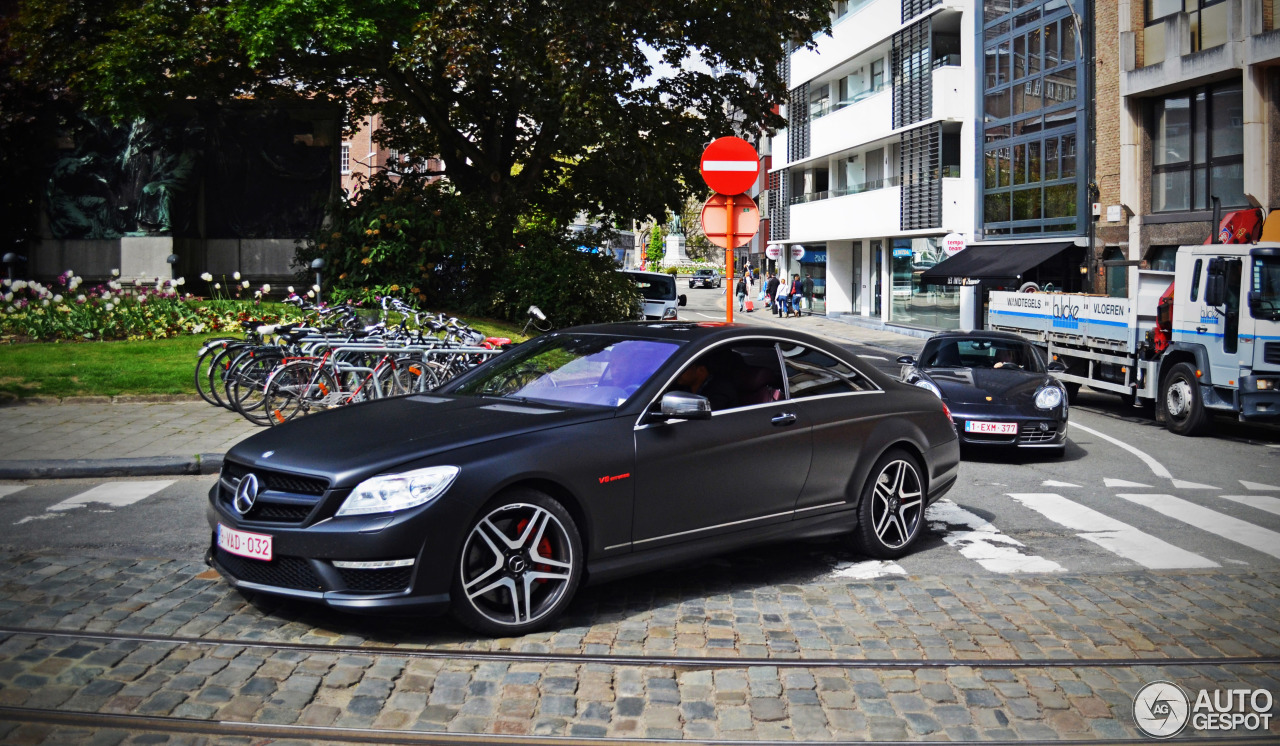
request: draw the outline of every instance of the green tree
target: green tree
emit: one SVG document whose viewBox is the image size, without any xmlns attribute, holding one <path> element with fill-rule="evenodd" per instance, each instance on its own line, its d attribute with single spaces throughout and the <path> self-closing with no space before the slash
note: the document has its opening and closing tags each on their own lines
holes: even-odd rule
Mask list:
<svg viewBox="0 0 1280 746">
<path fill-rule="evenodd" d="M 581 211 L 615 221 L 677 210 L 690 184 L 695 184 L 698 156 L 708 140 L 733 131 L 735 122 L 775 127 L 783 123 L 771 110 L 785 98 L 787 82 L 778 71 L 785 40 L 804 43 L 829 24 L 829 0 L 782 0 L 726 6 L 717 0 L 661 0 L 650 3 L 583 3 L 573 0 L 225 0 L 21 0 L 19 45 L 24 76 L 61 80 L 94 109 L 127 118 L 176 99 L 295 95 L 346 102 L 353 121 L 369 113 L 379 114 L 385 144 L 411 156 L 440 156 L 458 193 L 492 204 L 498 227 L 514 230 L 516 217 L 532 207 L 561 221 Z M 657 77 L 652 55 L 669 74 Z"/>
<path fill-rule="evenodd" d="M 646 251 L 646 267 L 650 269 L 656 269 L 660 264 L 665 255 L 665 249 L 664 238 L 662 228 L 659 222 L 655 220 L 652 225 L 648 245 Z"/>
</svg>

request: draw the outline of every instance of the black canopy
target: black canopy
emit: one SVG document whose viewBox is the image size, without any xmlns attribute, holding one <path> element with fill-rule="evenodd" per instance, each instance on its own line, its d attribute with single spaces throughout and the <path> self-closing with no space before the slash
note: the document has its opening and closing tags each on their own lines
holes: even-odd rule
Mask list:
<svg viewBox="0 0 1280 746">
<path fill-rule="evenodd" d="M 1052 243 L 974 245 L 937 264 L 923 273 L 920 280 L 921 284 L 937 284 L 958 285 L 977 280 L 1006 280 L 1019 279 L 1029 270 L 1074 246 L 1074 242 L 1056 242 Z"/>
</svg>

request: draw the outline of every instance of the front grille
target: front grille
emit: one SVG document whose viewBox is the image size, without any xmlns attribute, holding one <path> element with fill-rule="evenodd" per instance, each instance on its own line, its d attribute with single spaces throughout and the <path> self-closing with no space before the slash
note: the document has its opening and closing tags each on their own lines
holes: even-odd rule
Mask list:
<svg viewBox="0 0 1280 746">
<path fill-rule="evenodd" d="M 261 498 L 244 518 L 250 521 L 288 523 L 302 523 L 312 511 L 313 506 L 270 503 Z"/>
<path fill-rule="evenodd" d="M 1045 443 L 1054 441 L 1057 436 L 1058 432 L 1056 423 L 1042 423 L 1047 425 L 1047 429 L 1041 430 L 1041 423 L 1023 423 L 1020 427 L 1020 440 L 1024 443 Z"/>
<path fill-rule="evenodd" d="M 389 592 L 402 591 L 408 588 L 411 576 L 412 567 L 395 567 L 397 568 L 370 569 L 337 568 L 340 575 L 347 589 L 352 591 L 369 592 Z"/>
<path fill-rule="evenodd" d="M 1263 361 L 1269 364 L 1280 364 L 1280 342 L 1266 342 L 1263 347 Z"/>
<path fill-rule="evenodd" d="M 272 471 L 263 470 L 255 468 L 251 470 L 241 465 L 230 462 L 225 462 L 222 476 L 233 481 L 238 480 L 251 471 L 256 475 L 265 490 L 302 495 L 320 496 L 329 488 L 326 480 Z"/>
<path fill-rule="evenodd" d="M 268 586 L 298 590 L 317 591 L 323 590 L 321 583 L 308 561 L 303 558 L 280 556 L 270 561 L 264 561 L 245 558 L 227 552 L 219 548 L 216 554 L 217 563 L 233 577 L 239 580 Z"/>
</svg>

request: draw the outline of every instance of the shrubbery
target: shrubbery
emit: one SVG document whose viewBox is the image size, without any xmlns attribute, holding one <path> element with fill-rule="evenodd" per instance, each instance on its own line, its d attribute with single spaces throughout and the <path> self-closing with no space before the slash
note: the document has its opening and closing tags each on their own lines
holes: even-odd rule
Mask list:
<svg viewBox="0 0 1280 746">
<path fill-rule="evenodd" d="M 314 258 L 325 258 L 326 296 L 335 300 L 356 299 L 369 302 L 384 294 L 402 298 L 426 309 L 521 321 L 529 305 L 539 305 L 557 327 L 634 318 L 638 301 L 635 290 L 608 257 L 577 251 L 577 240 L 550 223 L 527 220 L 512 228 L 513 221 L 500 219 L 490 209 L 409 174 L 396 183 L 379 174 L 352 199 L 334 207 L 330 225 L 299 248 L 299 262 L 307 267 Z"/>
</svg>

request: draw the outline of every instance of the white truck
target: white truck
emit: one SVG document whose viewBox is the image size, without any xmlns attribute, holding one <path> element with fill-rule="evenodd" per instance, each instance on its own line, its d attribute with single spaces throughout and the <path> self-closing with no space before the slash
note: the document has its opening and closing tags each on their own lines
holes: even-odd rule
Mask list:
<svg viewBox="0 0 1280 746">
<path fill-rule="evenodd" d="M 1208 431 L 1214 412 L 1233 413 L 1241 420 L 1280 422 L 1280 242 L 1247 244 L 1210 244 L 1179 247 L 1173 272 L 1140 270 L 1138 287 L 1126 299 L 1084 294 L 991 292 L 987 312 L 987 328 L 1013 332 L 1040 346 L 1049 357 L 1066 365 L 1066 372 L 1056 374 L 1073 396 L 1081 385 L 1122 395 L 1135 406 L 1153 402 L 1156 419 L 1176 434 L 1191 435 Z"/>
</svg>

